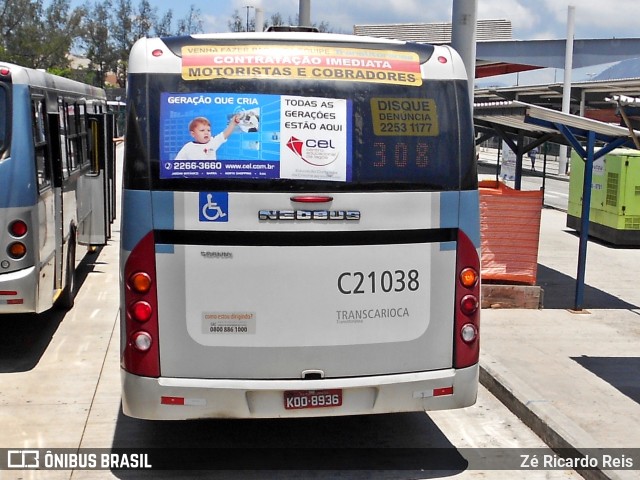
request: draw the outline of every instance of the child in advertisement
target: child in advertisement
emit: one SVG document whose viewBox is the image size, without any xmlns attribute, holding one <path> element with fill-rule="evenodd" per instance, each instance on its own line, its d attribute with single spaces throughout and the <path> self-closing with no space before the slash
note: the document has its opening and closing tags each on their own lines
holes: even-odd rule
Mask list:
<svg viewBox="0 0 640 480">
<path fill-rule="evenodd" d="M 233 132 L 235 128 L 240 122 L 239 116 L 235 114 L 231 119 L 228 125 L 223 131 L 212 137 L 211 134 L 211 125 L 209 121 L 206 117 L 195 117 L 189 124 L 189 131 L 194 140 L 185 144 L 175 157 L 176 160 L 216 160 L 216 152 L 220 146 L 224 143 Z"/>
</svg>

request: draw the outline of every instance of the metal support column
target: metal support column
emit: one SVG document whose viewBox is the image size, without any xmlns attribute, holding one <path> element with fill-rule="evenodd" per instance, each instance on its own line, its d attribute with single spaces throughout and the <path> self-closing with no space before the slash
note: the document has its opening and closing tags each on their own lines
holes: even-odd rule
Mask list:
<svg viewBox="0 0 640 480">
<path fill-rule="evenodd" d="M 579 311 L 583 309 L 584 301 L 585 279 L 589 223 L 593 168 L 594 161 L 612 151 L 613 149 L 621 147 L 627 143 L 629 139 L 625 137 L 620 137 L 610 141 L 596 152 L 595 151 L 596 132 L 592 131 L 587 131 L 587 145 L 586 152 L 570 128 L 563 124 L 559 123 L 554 123 L 555 127 L 573 147 L 576 152 L 585 162 L 585 171 L 583 181 L 580 236 L 579 244 L 578 263 L 574 306 L 574 310 Z"/>
<path fill-rule="evenodd" d="M 476 40 L 477 18 L 477 8 L 478 0 L 453 0 L 452 13 L 452 34 L 451 45 L 460 55 L 467 71 L 469 99 L 472 112 L 474 105 L 474 89 L 476 58 Z"/>
<path fill-rule="evenodd" d="M 311 11 L 310 0 L 299 0 L 299 26 L 311 26 Z"/>
<path fill-rule="evenodd" d="M 521 190 L 522 186 L 523 163 L 524 149 L 524 131 L 519 131 L 516 145 L 517 149 L 515 150 L 516 156 L 516 160 L 515 179 L 514 186 L 515 190 Z"/>
<path fill-rule="evenodd" d="M 595 132 L 589 131 L 587 139 L 587 145 L 583 183 L 581 221 L 577 275 L 576 280 L 577 280 L 574 305 L 576 311 L 582 310 L 584 301 L 585 277 L 587 248 L 588 242 L 589 223 L 593 168 L 595 140 Z"/>
</svg>

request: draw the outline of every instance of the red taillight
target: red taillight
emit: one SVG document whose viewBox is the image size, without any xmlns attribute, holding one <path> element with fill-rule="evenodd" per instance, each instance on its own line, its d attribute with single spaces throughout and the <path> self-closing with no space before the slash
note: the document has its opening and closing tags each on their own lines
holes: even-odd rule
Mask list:
<svg viewBox="0 0 640 480">
<path fill-rule="evenodd" d="M 480 305 L 480 262 L 476 247 L 466 234 L 459 229 L 457 247 L 457 276 L 455 300 L 456 304 L 455 311 L 454 358 L 454 368 L 464 368 L 476 364 L 479 360 L 479 327 Z"/>
<path fill-rule="evenodd" d="M 9 232 L 13 237 L 18 238 L 22 238 L 27 234 L 28 230 L 27 224 L 21 220 L 16 220 L 9 225 Z"/>
<path fill-rule="evenodd" d="M 463 297 L 460 302 L 460 307 L 462 311 L 465 315 L 469 316 L 476 312 L 478 308 L 479 304 L 477 297 L 470 294 Z"/>
<path fill-rule="evenodd" d="M 163 55 L 164 54 L 163 50 L 159 49 L 154 49 L 152 52 L 152 56 L 157 57 L 159 57 Z"/>
<path fill-rule="evenodd" d="M 131 318 L 139 322 L 145 322 L 149 320 L 153 314 L 153 310 L 151 306 L 148 302 L 144 301 L 138 301 L 129 306 L 129 311 Z"/>
<path fill-rule="evenodd" d="M 142 376 L 155 377 L 160 376 L 157 307 L 157 292 L 154 280 L 156 276 L 155 263 L 155 244 L 153 234 L 151 231 L 134 247 L 126 261 L 124 269 L 124 277 L 127 281 L 124 291 L 124 304 L 128 310 L 124 316 L 127 342 L 124 351 L 122 360 L 124 369 L 131 373 Z"/>
</svg>

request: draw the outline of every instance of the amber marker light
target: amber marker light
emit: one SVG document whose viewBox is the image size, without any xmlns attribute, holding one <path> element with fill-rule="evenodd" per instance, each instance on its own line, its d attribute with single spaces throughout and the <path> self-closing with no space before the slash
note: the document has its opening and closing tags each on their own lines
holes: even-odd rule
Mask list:
<svg viewBox="0 0 640 480">
<path fill-rule="evenodd" d="M 475 269 L 469 267 L 462 270 L 460 274 L 460 282 L 464 287 L 471 288 L 475 286 L 478 280 L 478 274 Z"/>
<path fill-rule="evenodd" d="M 8 246 L 7 251 L 8 255 L 14 260 L 18 260 L 22 258 L 26 255 L 27 249 L 23 243 L 19 242 L 14 242 Z"/>
<path fill-rule="evenodd" d="M 131 289 L 135 292 L 140 294 L 144 294 L 148 293 L 151 288 L 152 282 L 151 277 L 147 273 L 143 272 L 135 272 L 129 279 L 129 285 Z"/>
</svg>

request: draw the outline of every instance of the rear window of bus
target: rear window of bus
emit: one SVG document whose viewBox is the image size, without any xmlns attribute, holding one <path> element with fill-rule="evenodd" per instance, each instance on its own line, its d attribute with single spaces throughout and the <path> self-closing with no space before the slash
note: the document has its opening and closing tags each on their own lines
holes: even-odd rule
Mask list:
<svg viewBox="0 0 640 480">
<path fill-rule="evenodd" d="M 184 81 L 179 75 L 155 74 L 151 76 L 133 75 L 130 79 L 131 90 L 135 91 L 137 82 L 145 82 L 150 97 L 133 106 L 136 110 L 148 108 L 149 137 L 139 132 L 142 143 L 148 138 L 147 151 L 150 168 L 128 180 L 128 188 L 136 188 L 136 179 L 150 181 L 154 190 L 187 190 L 207 188 L 236 191 L 311 190 L 353 191 L 380 190 L 455 190 L 475 188 L 476 182 L 472 140 L 472 126 L 464 82 L 457 80 L 424 80 L 419 88 L 384 83 L 313 81 L 231 80 Z M 197 128 L 208 132 L 207 142 L 226 131 L 226 139 L 215 144 L 199 145 L 194 133 Z M 308 164 L 308 168 L 290 168 L 285 160 L 287 155 Z M 214 154 L 195 156 L 185 151 L 196 149 L 216 149 Z M 314 133 L 304 137 L 295 133 L 305 129 Z"/>
</svg>

